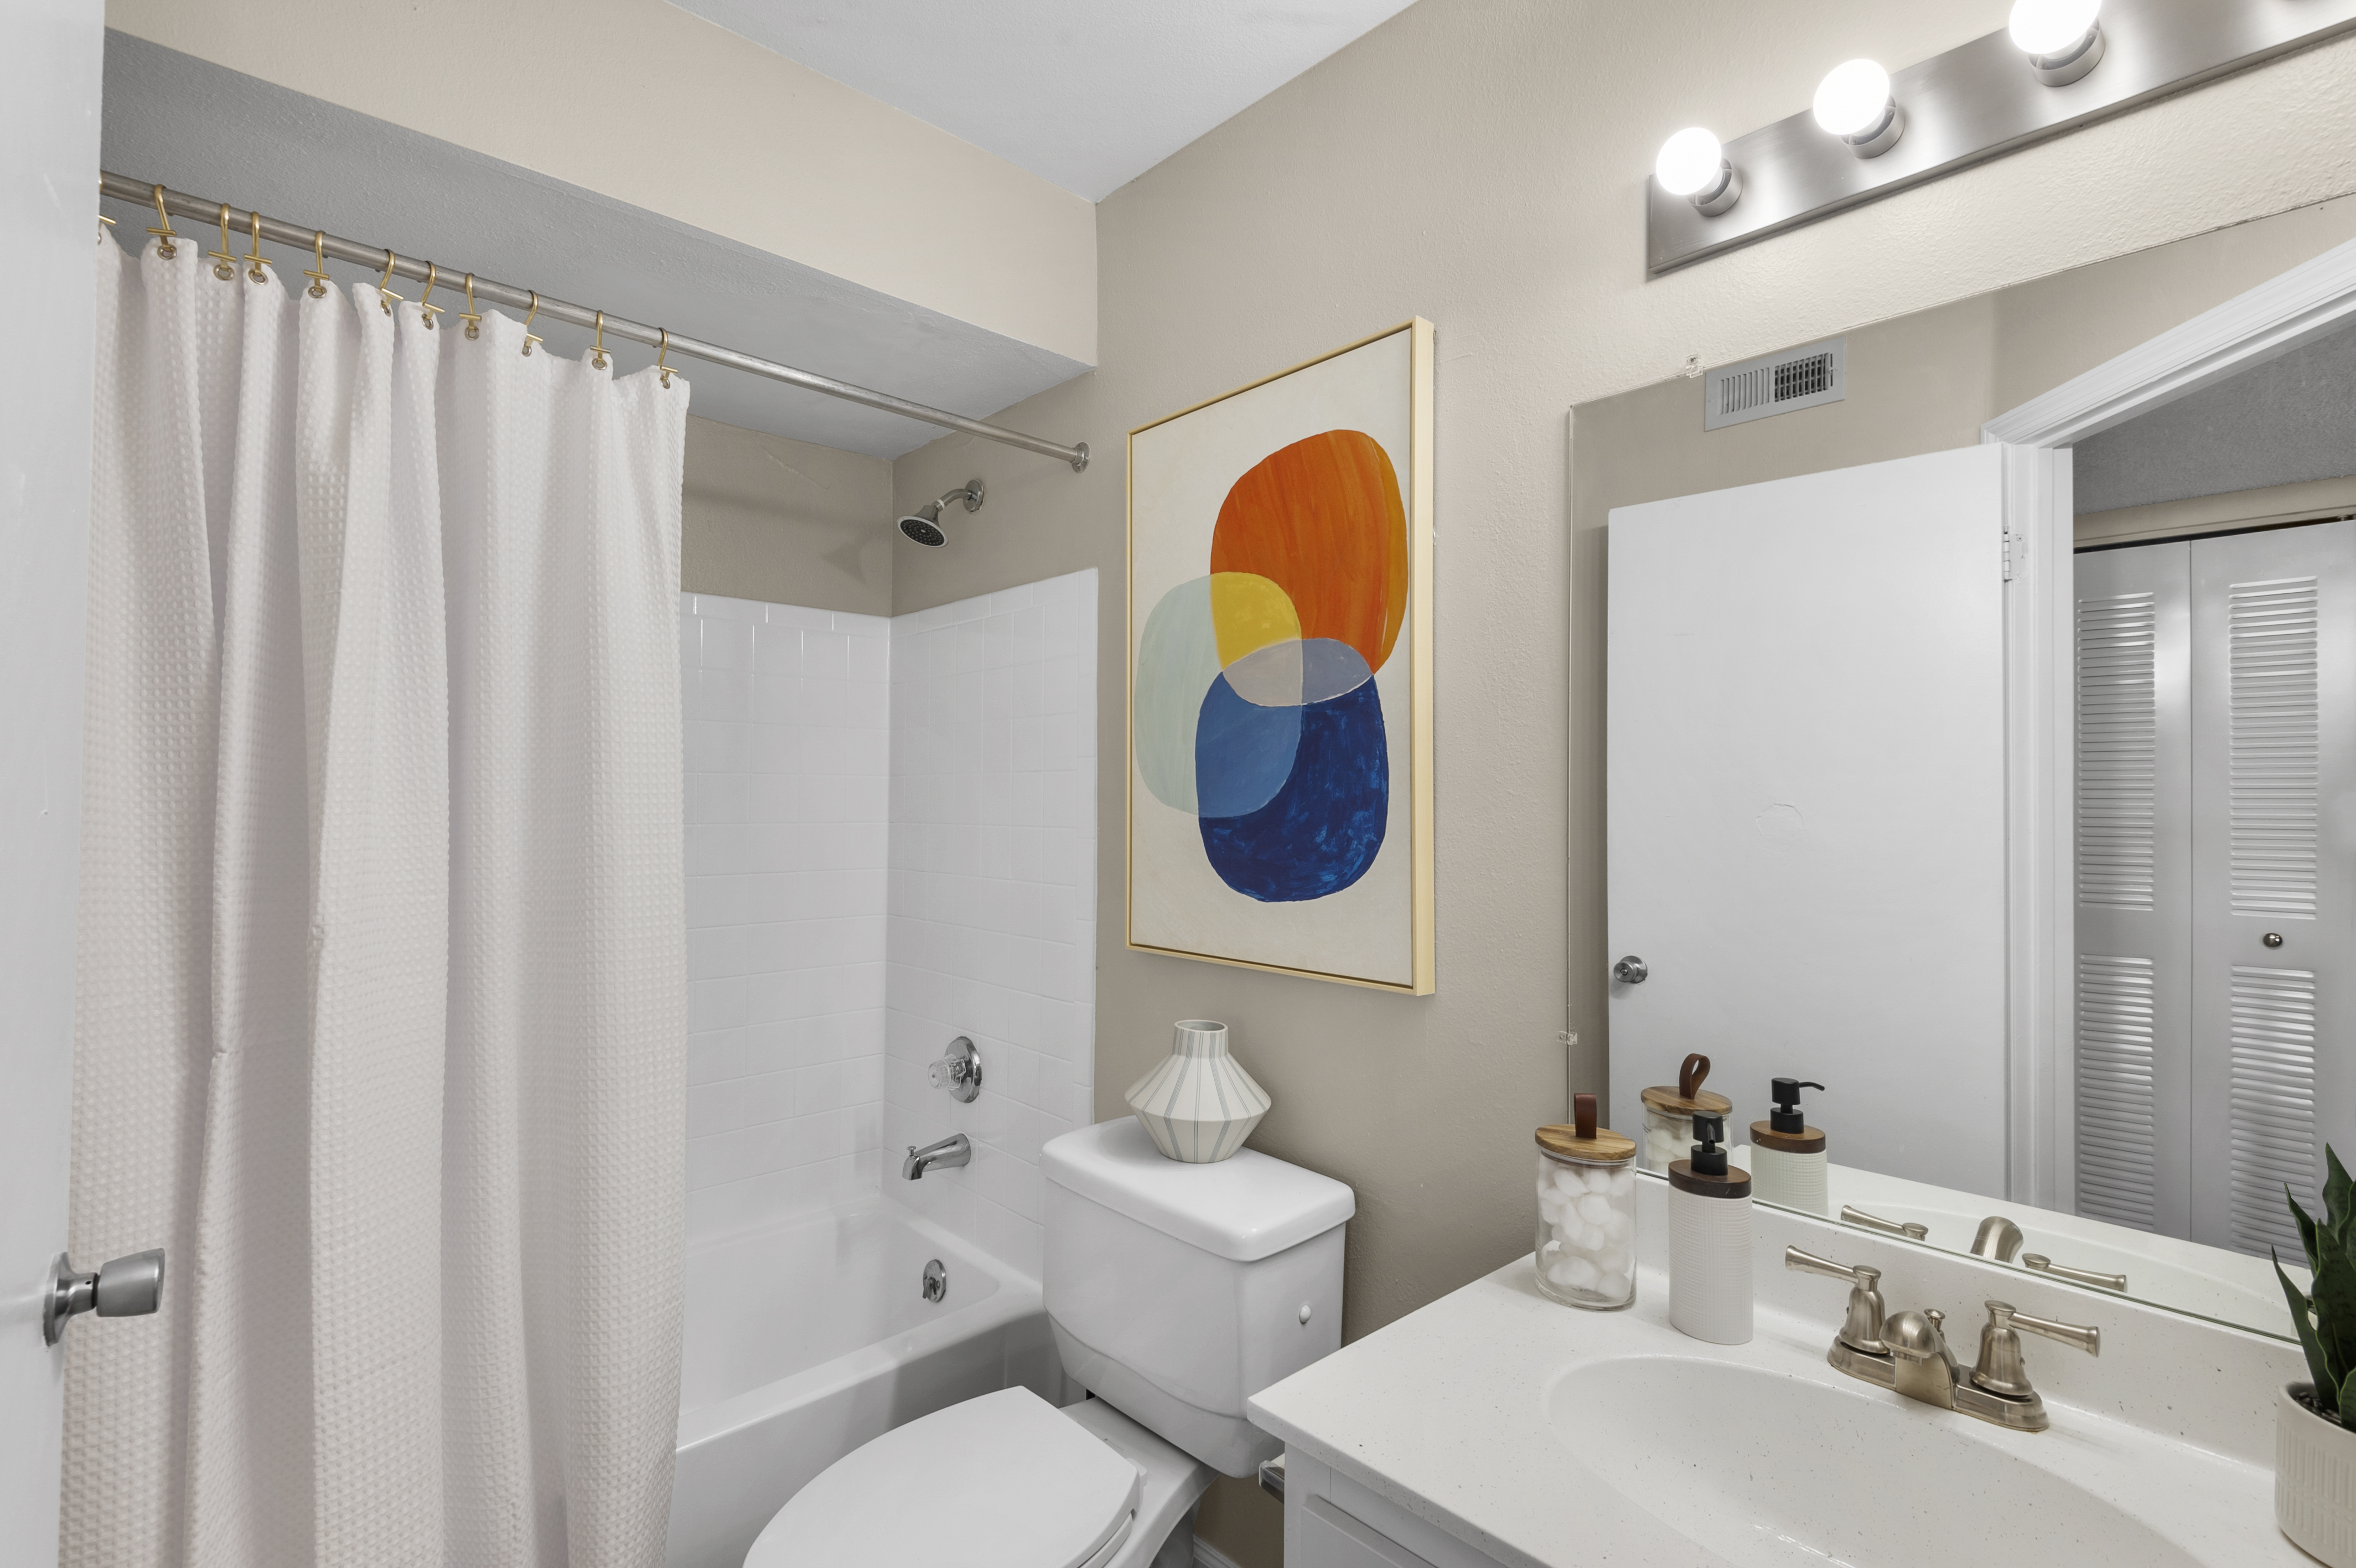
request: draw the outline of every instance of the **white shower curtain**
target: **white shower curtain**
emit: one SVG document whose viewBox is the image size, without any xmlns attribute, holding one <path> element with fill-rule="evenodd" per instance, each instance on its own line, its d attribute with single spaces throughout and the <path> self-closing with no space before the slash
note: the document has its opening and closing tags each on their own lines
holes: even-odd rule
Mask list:
<svg viewBox="0 0 2356 1568">
<path fill-rule="evenodd" d="M 62 1561 L 70 1568 L 658 1564 L 662 1555 L 676 1420 L 683 1185 L 684 984 L 677 593 L 686 384 L 528 352 L 518 323 L 487 313 L 477 339 L 364 286 L 317 295 L 216 270 L 187 235 L 171 260 L 101 242 L 71 1240 L 78 1263 L 160 1244 L 168 1249 L 164 1311 L 70 1333 Z"/>
</svg>

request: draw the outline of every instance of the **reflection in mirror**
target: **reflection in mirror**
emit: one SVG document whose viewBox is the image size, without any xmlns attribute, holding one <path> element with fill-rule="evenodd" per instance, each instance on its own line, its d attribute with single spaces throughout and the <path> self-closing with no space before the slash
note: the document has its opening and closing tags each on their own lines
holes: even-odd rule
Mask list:
<svg viewBox="0 0 2356 1568">
<path fill-rule="evenodd" d="M 1720 1100 L 1760 1199 L 2112 1296 L 2127 1296 L 2287 1338 L 2290 1326 L 2271 1254 L 2306 1288 L 2285 1189 L 2315 1208 L 2325 1142 L 2356 1147 L 2356 204 L 2338 202 L 1849 331 L 1839 399 L 1706 431 L 1703 379 L 1641 389 L 1573 411 L 1572 511 L 1607 657 L 1574 661 L 1573 725 L 1604 754 L 1605 920 L 1575 934 L 1574 964 L 1604 992 L 1614 1122 L 1646 1127 L 1644 1165 L 1659 1165 L 1702 1092 Z M 1980 427 L 2224 304 L 2258 317 L 2271 279 L 2320 256 L 2347 274 L 2348 306 L 2189 392 L 2119 393 L 2120 415 L 2040 451 L 1980 444 Z M 2029 537 L 2037 484 L 2062 499 L 2075 559 Z M 2053 731 L 2035 732 L 2025 671 L 2050 669 Z M 2024 842 L 2037 790 L 2061 804 L 2042 847 Z M 2028 662 L 2028 623 L 2064 656 Z"/>
</svg>

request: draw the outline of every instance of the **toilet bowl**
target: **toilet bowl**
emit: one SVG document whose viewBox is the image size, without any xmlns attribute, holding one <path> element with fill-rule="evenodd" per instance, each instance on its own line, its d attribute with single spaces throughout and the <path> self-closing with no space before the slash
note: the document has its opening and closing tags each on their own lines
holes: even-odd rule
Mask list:
<svg viewBox="0 0 2356 1568">
<path fill-rule="evenodd" d="M 830 1466 L 773 1517 L 745 1558 L 745 1568 L 848 1568 L 883 1563 L 952 1563 L 969 1568 L 1173 1568 L 1191 1560 L 1191 1511 L 1216 1472 L 1248 1477 L 1280 1446 L 1248 1423 L 1245 1400 L 1338 1347 L 1344 1228 L 1355 1204 L 1346 1186 L 1249 1149 L 1214 1165 L 1164 1160 L 1135 1121 L 1125 1118 L 1064 1134 L 1042 1150 L 1046 1200 L 1044 1296 L 1066 1374 L 1093 1396 L 1060 1410 L 1020 1386 L 980 1396 L 894 1428 Z"/>
</svg>

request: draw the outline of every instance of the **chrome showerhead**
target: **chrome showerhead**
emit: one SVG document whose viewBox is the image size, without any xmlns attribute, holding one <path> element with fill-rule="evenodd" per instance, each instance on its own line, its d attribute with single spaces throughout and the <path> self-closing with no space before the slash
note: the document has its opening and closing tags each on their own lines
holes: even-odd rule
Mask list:
<svg viewBox="0 0 2356 1568">
<path fill-rule="evenodd" d="M 942 510 L 949 502 L 961 499 L 968 512 L 978 511 L 982 505 L 985 492 L 983 481 L 977 478 L 969 481 L 967 485 L 946 492 L 938 499 L 897 520 L 899 531 L 914 542 L 936 549 L 947 543 L 947 535 L 939 525 Z"/>
</svg>

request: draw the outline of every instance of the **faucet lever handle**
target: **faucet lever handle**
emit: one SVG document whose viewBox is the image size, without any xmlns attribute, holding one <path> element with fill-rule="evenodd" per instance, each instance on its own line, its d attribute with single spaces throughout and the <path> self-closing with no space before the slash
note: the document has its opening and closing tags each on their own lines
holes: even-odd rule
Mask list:
<svg viewBox="0 0 2356 1568">
<path fill-rule="evenodd" d="M 2100 1334 L 2098 1327 L 2072 1326 L 2019 1314 L 2009 1304 L 1989 1299 L 1986 1304 L 1990 1317 L 1982 1331 L 1978 1359 L 1970 1380 L 1984 1391 L 2014 1399 L 2028 1399 L 2035 1394 L 2025 1369 L 2018 1332 L 2027 1330 L 2099 1356 Z"/>
<path fill-rule="evenodd" d="M 1845 1265 L 1811 1254 L 1795 1246 L 1787 1246 L 1784 1258 L 1787 1270 L 1833 1278 L 1864 1288 L 1869 1288 L 1879 1283 L 1879 1271 L 1871 1267 Z"/>
<path fill-rule="evenodd" d="M 2100 1327 L 2077 1326 L 2036 1317 L 2017 1312 L 2006 1304 L 1991 1301 L 1987 1305 L 1994 1321 L 2001 1312 L 2014 1328 L 2032 1333 L 2080 1349 L 2092 1356 L 2100 1357 Z"/>
<path fill-rule="evenodd" d="M 1846 1281 L 1852 1285 L 1845 1321 L 1837 1337 L 1856 1350 L 1875 1356 L 1889 1353 L 1882 1337 L 1885 1304 L 1877 1287 L 1881 1271 L 1868 1265 L 1847 1266 L 1813 1255 L 1795 1246 L 1787 1246 L 1784 1255 L 1786 1269 Z"/>
</svg>

